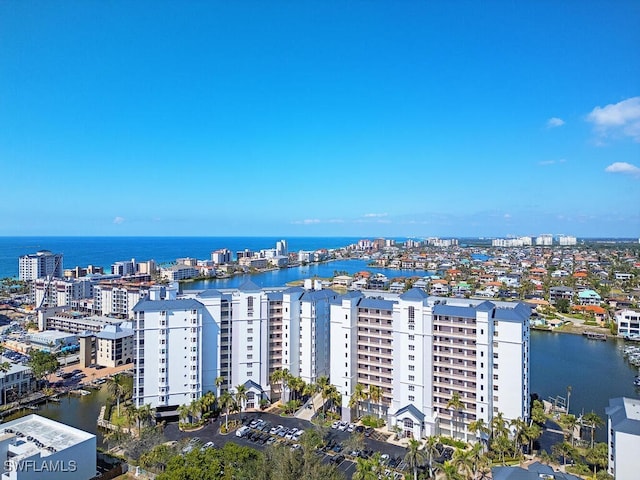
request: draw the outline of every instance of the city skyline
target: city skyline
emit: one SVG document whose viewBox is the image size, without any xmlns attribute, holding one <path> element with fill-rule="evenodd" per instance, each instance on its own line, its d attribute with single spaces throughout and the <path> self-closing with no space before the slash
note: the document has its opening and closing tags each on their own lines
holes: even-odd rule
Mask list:
<svg viewBox="0 0 640 480">
<path fill-rule="evenodd" d="M 5 2 L 0 5 L 0 161 L 5 199 L 0 208 L 0 235 L 211 236 L 496 237 L 561 233 L 582 237 L 640 237 L 640 58 L 632 53 L 640 41 L 640 6 L 635 2 L 537 2 L 510 4 L 503 2 L 406 2 L 390 2 L 220 3 L 135 2 L 29 3 Z"/>
</svg>

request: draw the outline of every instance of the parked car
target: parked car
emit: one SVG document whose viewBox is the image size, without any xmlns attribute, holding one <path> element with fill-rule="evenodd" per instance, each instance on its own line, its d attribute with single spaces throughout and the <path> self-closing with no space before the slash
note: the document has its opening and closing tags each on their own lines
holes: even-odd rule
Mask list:
<svg viewBox="0 0 640 480">
<path fill-rule="evenodd" d="M 236 431 L 236 436 L 238 437 L 242 437 L 248 433 L 251 429 L 247 426 L 243 426 Z"/>
</svg>

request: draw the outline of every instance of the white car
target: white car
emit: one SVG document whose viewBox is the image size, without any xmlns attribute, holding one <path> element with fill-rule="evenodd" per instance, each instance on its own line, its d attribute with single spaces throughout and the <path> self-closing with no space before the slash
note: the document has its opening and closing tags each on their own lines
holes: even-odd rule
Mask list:
<svg viewBox="0 0 640 480">
<path fill-rule="evenodd" d="M 285 439 L 291 440 L 293 437 L 297 432 L 297 428 L 293 428 L 285 435 Z"/>
<path fill-rule="evenodd" d="M 332 423 L 331 428 L 333 429 L 337 429 L 340 425 L 341 422 L 337 421 L 336 421 Z"/>
<path fill-rule="evenodd" d="M 347 429 L 348 423 L 346 422 L 340 422 L 339 427 L 338 425 L 338 430 L 343 431 L 345 431 Z"/>
<path fill-rule="evenodd" d="M 347 432 L 353 432 L 356 426 L 354 423 L 349 423 L 347 428 Z"/>
<path fill-rule="evenodd" d="M 251 429 L 247 426 L 243 426 L 236 431 L 236 436 L 238 437 L 242 437 L 248 433 Z"/>
<path fill-rule="evenodd" d="M 293 437 L 293 440 L 298 441 L 304 432 L 304 430 L 299 428 Z"/>
<path fill-rule="evenodd" d="M 277 425 L 279 426 L 272 427 L 269 432 L 272 435 L 277 435 L 279 432 L 283 427 L 281 425 Z"/>
</svg>

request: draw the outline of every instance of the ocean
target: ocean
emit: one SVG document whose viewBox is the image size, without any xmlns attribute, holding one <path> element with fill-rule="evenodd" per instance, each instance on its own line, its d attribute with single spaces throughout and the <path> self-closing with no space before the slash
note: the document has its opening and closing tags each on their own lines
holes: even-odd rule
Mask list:
<svg viewBox="0 0 640 480">
<path fill-rule="evenodd" d="M 20 256 L 43 250 L 64 254 L 63 264 L 65 268 L 91 265 L 104 267 L 106 273 L 110 273 L 110 267 L 114 262 L 135 259 L 139 261 L 154 260 L 159 264 L 172 262 L 181 257 L 191 257 L 199 259 L 210 259 L 211 252 L 225 247 L 233 252 L 246 249 L 254 251 L 275 248 L 276 242 L 283 238 L 273 237 L 52 237 L 0 237 L 0 278 L 18 277 L 18 260 Z M 287 239 L 289 251 L 327 249 L 343 247 L 358 241 L 358 237 L 292 237 Z"/>
</svg>

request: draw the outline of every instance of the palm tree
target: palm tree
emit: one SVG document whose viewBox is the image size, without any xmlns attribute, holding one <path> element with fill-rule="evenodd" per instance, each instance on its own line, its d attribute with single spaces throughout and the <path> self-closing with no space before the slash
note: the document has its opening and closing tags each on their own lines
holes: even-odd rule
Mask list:
<svg viewBox="0 0 640 480">
<path fill-rule="evenodd" d="M 464 408 L 464 404 L 461 400 L 458 392 L 454 392 L 452 396 L 446 405 L 446 409 L 452 409 L 451 428 L 451 435 L 454 439 L 457 435 L 457 419 L 458 413 Z M 455 428 L 455 436 L 454 433 L 454 426 Z"/>
<path fill-rule="evenodd" d="M 520 418 L 516 418 L 509 422 L 510 426 L 513 428 L 516 452 L 520 452 L 520 446 L 528 440 L 527 436 L 527 423 Z"/>
<path fill-rule="evenodd" d="M 109 393 L 113 395 L 116 399 L 117 403 L 117 413 L 120 417 L 120 399 L 125 396 L 127 390 L 125 384 L 125 378 L 123 374 L 117 374 L 107 379 L 107 389 Z"/>
<path fill-rule="evenodd" d="M 352 477 L 353 480 L 378 480 L 378 476 L 375 470 L 376 466 L 373 460 L 369 459 L 361 458 L 356 458 L 356 468 L 354 473 Z"/>
<path fill-rule="evenodd" d="M 293 377 L 293 375 L 287 370 L 289 369 L 283 369 L 282 372 L 281 384 L 282 386 L 282 396 L 285 397 L 288 401 L 288 397 L 287 390 L 289 386 L 290 382 Z"/>
<path fill-rule="evenodd" d="M 178 406 L 177 411 L 179 416 L 179 420 L 182 422 L 186 421 L 191 415 L 191 410 L 189 406 L 185 405 L 182 405 Z"/>
<path fill-rule="evenodd" d="M 311 400 L 312 407 L 315 414 L 315 405 L 313 401 L 313 398 L 315 394 L 318 390 L 317 384 L 313 383 L 312 383 L 305 384 L 302 394 L 305 396 L 308 396 Z"/>
<path fill-rule="evenodd" d="M 289 383 L 290 390 L 295 393 L 294 398 L 295 400 L 299 399 L 299 397 L 305 385 L 305 384 L 304 380 L 299 377 L 291 376 L 288 383 Z"/>
<path fill-rule="evenodd" d="M 235 399 L 238 404 L 240 407 L 240 411 L 244 411 L 244 405 L 247 399 L 247 391 L 245 385 L 237 385 L 236 388 Z"/>
<path fill-rule="evenodd" d="M 572 456 L 574 452 L 574 448 L 566 441 L 561 443 L 552 445 L 552 450 L 553 454 L 558 456 L 562 456 L 563 460 L 563 466 L 566 466 L 566 458 Z"/>
<path fill-rule="evenodd" d="M 425 451 L 421 449 L 421 443 L 413 438 L 409 440 L 408 450 L 404 458 L 405 463 L 413 470 L 414 476 L 414 480 L 417 480 L 418 476 L 418 467 L 424 465 L 427 458 Z"/>
<path fill-rule="evenodd" d="M 359 407 L 360 401 L 364 400 L 367 396 L 365 386 L 358 382 L 355 386 L 354 391 L 350 399 L 349 404 L 350 409 L 356 407 L 356 417 L 359 418 Z"/>
<path fill-rule="evenodd" d="M 429 468 L 429 477 L 433 476 L 434 460 L 436 458 L 440 455 L 440 451 L 438 450 L 439 438 L 435 436 L 428 436 L 425 442 L 424 449 L 425 454 L 427 458 L 427 464 Z"/>
<path fill-rule="evenodd" d="M 229 410 L 232 406 L 234 402 L 234 398 L 228 390 L 225 390 L 219 398 L 220 408 L 225 411 L 225 429 L 228 430 L 228 418 Z"/>
<path fill-rule="evenodd" d="M 317 382 L 317 384 L 322 396 L 323 400 L 323 413 L 326 409 L 325 405 L 330 393 L 330 388 L 333 386 L 329 382 L 328 376 L 319 376 Z"/>
<path fill-rule="evenodd" d="M 376 385 L 370 385 L 369 388 L 369 398 L 379 407 L 378 410 L 377 414 L 378 418 L 380 416 L 381 406 L 380 402 L 382 397 L 382 388 Z"/>
<path fill-rule="evenodd" d="M 534 423 L 533 423 L 528 427 L 527 438 L 528 436 L 529 446 L 529 453 L 533 452 L 533 442 L 537 439 L 542 435 L 542 428 L 538 425 Z"/>
<path fill-rule="evenodd" d="M 437 463 L 435 465 L 435 470 L 441 473 L 444 480 L 463 480 L 463 477 L 459 473 L 456 466 L 449 461 L 445 461 L 443 464 Z"/>
<path fill-rule="evenodd" d="M 487 435 L 491 432 L 489 427 L 482 418 L 477 419 L 477 420 L 470 422 L 468 426 L 468 430 L 475 433 L 477 439 L 484 440 L 482 434 Z"/>
<path fill-rule="evenodd" d="M 140 423 L 140 426 L 147 425 L 151 423 L 155 414 L 155 409 L 149 404 L 145 404 L 138 408 L 138 419 Z"/>
<path fill-rule="evenodd" d="M 578 421 L 574 414 L 573 416 L 569 414 L 564 417 L 564 422 L 566 426 L 569 431 L 571 441 L 571 445 L 574 446 L 574 440 L 575 440 L 574 436 L 575 428 L 578 423 Z"/>
<path fill-rule="evenodd" d="M 201 398 L 201 403 L 204 413 L 209 413 L 214 405 L 215 405 L 216 399 L 215 395 L 211 391 L 207 391 Z"/>
<path fill-rule="evenodd" d="M 491 461 L 487 455 L 485 455 L 484 449 L 482 443 L 475 443 L 469 452 L 470 459 L 472 464 L 472 478 L 476 479 L 479 475 L 488 471 L 490 472 Z"/>
<path fill-rule="evenodd" d="M 281 369 L 276 369 L 271 373 L 270 378 L 270 383 L 273 387 L 274 386 L 278 384 L 282 381 L 283 375 L 283 370 Z M 280 388 L 280 393 L 282 396 L 282 388 Z"/>
<path fill-rule="evenodd" d="M 594 447 L 594 436 L 595 430 L 604 424 L 603 420 L 593 411 L 591 411 L 583 416 L 582 422 L 591 430 L 591 445 L 590 449 Z"/>
<path fill-rule="evenodd" d="M 220 396 L 220 390 L 221 386 L 224 382 L 224 377 L 221 376 L 217 376 L 214 382 L 217 390 L 217 398 L 221 397 Z"/>
<path fill-rule="evenodd" d="M 203 411 L 201 399 L 194 399 L 189 406 L 190 411 L 197 421 L 201 421 L 200 420 L 202 416 L 202 409 Z"/>
<path fill-rule="evenodd" d="M 471 450 L 455 449 L 451 462 L 456 468 L 459 472 L 462 471 L 463 477 L 466 478 L 474 474 L 474 460 L 472 456 Z"/>
</svg>

